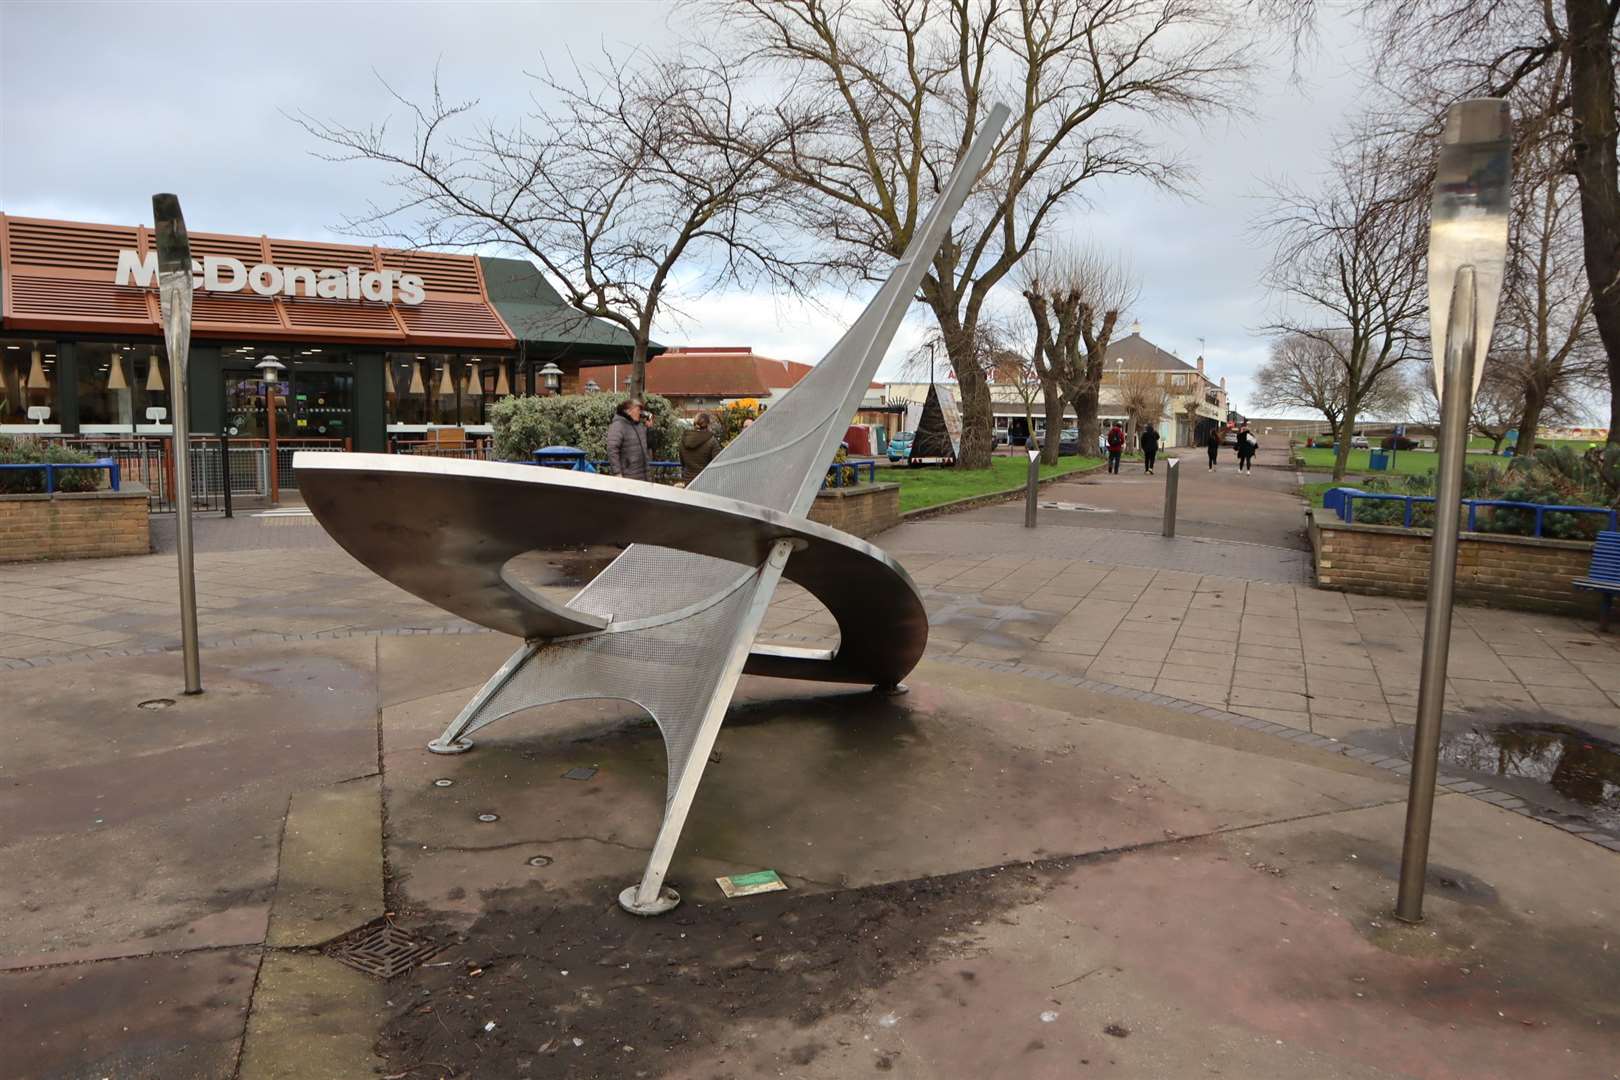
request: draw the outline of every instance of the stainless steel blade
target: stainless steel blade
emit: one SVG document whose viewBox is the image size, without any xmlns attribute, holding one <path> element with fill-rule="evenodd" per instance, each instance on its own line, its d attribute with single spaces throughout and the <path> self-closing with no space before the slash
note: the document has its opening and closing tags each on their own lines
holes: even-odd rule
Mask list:
<svg viewBox="0 0 1620 1080">
<path fill-rule="evenodd" d="M 1511 118 L 1508 103 L 1499 99 L 1470 99 L 1453 104 L 1447 114 L 1432 196 L 1429 256 L 1429 286 L 1432 353 L 1437 392 L 1444 395 L 1447 322 L 1459 267 L 1473 266 L 1476 286 L 1475 345 L 1476 351 L 1470 400 L 1481 380 L 1503 285 L 1508 237 L 1512 145 Z"/>
</svg>

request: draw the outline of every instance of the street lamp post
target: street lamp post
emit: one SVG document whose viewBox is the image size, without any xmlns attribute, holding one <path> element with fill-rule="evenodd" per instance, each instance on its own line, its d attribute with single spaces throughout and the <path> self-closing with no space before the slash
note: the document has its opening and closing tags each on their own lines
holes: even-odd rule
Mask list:
<svg viewBox="0 0 1620 1080">
<path fill-rule="evenodd" d="M 279 462 L 277 442 L 276 409 L 275 397 L 280 374 L 286 367 L 273 355 L 267 355 L 256 365 L 265 388 L 269 466 L 270 501 L 272 506 L 279 504 Z"/>
<path fill-rule="evenodd" d="M 540 369 L 539 373 L 548 392 L 552 394 L 559 394 L 563 372 L 555 363 L 549 361 Z"/>
<path fill-rule="evenodd" d="M 1470 409 L 1488 349 L 1505 271 L 1511 163 L 1511 119 L 1507 103 L 1499 99 L 1476 99 L 1459 102 L 1448 109 L 1434 183 L 1429 251 L 1430 320 L 1436 383 L 1442 410 L 1430 575 L 1409 793 L 1395 917 L 1406 923 L 1421 922 L 1445 693 L 1459 532 L 1460 495 Z"/>
</svg>

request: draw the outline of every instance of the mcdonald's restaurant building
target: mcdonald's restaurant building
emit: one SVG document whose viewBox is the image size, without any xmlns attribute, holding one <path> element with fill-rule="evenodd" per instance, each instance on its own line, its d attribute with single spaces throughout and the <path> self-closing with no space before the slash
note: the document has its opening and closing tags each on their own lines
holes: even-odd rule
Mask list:
<svg viewBox="0 0 1620 1080">
<path fill-rule="evenodd" d="M 591 368 L 628 361 L 633 345 L 623 329 L 572 311 L 534 265 L 525 260 L 191 232 L 196 286 L 188 379 L 191 431 L 258 439 L 268 435 L 267 401 L 274 401 L 276 433 L 283 438 L 342 440 L 354 450 L 384 451 L 393 443 L 489 434 L 488 409 L 502 395 L 550 392 L 544 370 L 553 363 L 561 372 L 558 391 L 569 394 L 593 379 Z M 169 435 L 169 375 L 159 313 L 152 228 L 25 218 L 0 214 L 0 434 Z M 282 365 L 275 393 L 266 397 L 265 358 Z"/>
</svg>

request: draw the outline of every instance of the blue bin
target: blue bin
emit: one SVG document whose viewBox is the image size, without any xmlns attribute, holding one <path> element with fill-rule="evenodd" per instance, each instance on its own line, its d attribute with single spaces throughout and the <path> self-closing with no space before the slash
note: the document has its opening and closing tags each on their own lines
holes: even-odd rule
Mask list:
<svg viewBox="0 0 1620 1080">
<path fill-rule="evenodd" d="M 539 466 L 587 472 L 595 472 L 594 467 L 587 461 L 584 450 L 567 446 L 550 446 L 537 449 L 532 452 L 533 463 Z"/>
<path fill-rule="evenodd" d="M 1370 451 L 1369 464 L 1370 471 L 1386 471 L 1389 466 L 1389 454 L 1380 450 Z"/>
</svg>

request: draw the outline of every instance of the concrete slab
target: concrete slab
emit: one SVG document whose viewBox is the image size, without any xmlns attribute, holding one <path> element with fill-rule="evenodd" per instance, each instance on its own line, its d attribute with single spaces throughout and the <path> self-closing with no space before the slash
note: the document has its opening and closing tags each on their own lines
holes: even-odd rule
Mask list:
<svg viewBox="0 0 1620 1080">
<path fill-rule="evenodd" d="M 281 826 L 291 791 L 376 771 L 375 642 L 355 639 L 205 651 L 203 658 L 205 693 L 192 699 L 179 694 L 179 656 L 155 655 L 0 673 L 0 730 L 7 748 L 0 766 L 0 895 L 0 968 L 260 942 L 264 935 Z M 155 710 L 137 708 L 138 701 L 168 697 L 174 704 Z"/>
<path fill-rule="evenodd" d="M 903 699 L 749 678 L 722 734 L 671 870 L 671 882 L 693 899 L 719 899 L 716 875 L 772 867 L 801 891 L 835 890 L 1061 853 L 1095 851 L 1398 798 L 1398 780 L 1344 759 L 1145 705 L 1024 678 L 929 662 Z M 473 754 L 438 758 L 422 748 L 465 701 L 460 691 L 383 710 L 390 861 L 403 913 L 464 924 L 503 890 L 533 885 L 560 896 L 597 895 L 606 881 L 626 885 L 638 879 L 660 817 L 664 793 L 662 744 L 654 730 L 622 703 L 574 703 L 516 716 L 481 731 Z M 561 774 L 576 764 L 599 769 L 589 782 L 570 781 Z"/>
<path fill-rule="evenodd" d="M 313 947 L 324 943 L 384 915 L 381 776 L 370 776 L 311 791 L 297 792 L 292 795 L 281 841 L 278 877 L 265 942 L 275 948 Z"/>
<path fill-rule="evenodd" d="M 237 1080 L 347 1080 L 375 1075 L 383 1071 L 372 1049 L 376 1033 L 388 1008 L 388 986 L 330 958 L 316 954 L 272 952 L 265 955 L 248 1023 Z"/>
<path fill-rule="evenodd" d="M 72 964 L 32 970 L 0 972 L 0 1073 L 13 1080 L 73 1077 L 161 1077 L 165 1080 L 218 1080 L 233 1074 L 259 957 L 256 949 L 224 949 L 177 955 L 135 957 L 94 964 Z"/>
</svg>

